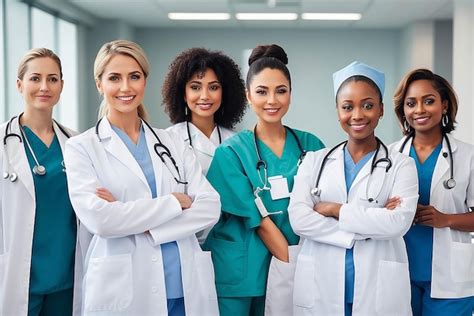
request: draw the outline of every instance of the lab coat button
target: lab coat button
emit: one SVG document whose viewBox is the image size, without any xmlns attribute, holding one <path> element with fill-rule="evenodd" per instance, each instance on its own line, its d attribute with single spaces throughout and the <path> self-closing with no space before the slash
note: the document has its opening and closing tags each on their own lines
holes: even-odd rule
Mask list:
<svg viewBox="0 0 474 316">
<path fill-rule="evenodd" d="M 154 286 L 152 288 L 152 292 L 155 293 L 159 292 L 158 291 L 158 288 Z"/>
<path fill-rule="evenodd" d="M 154 262 L 158 260 L 158 257 L 154 255 L 154 257 L 153 255 L 151 259 L 153 260 L 151 261 L 155 261 Z"/>
</svg>

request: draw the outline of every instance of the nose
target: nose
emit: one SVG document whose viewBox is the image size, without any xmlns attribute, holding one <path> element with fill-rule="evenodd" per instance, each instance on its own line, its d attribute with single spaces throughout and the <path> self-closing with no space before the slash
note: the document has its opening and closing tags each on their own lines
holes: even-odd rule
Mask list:
<svg viewBox="0 0 474 316">
<path fill-rule="evenodd" d="M 359 120 L 363 118 L 363 114 L 362 109 L 361 109 L 358 107 L 354 107 L 353 111 L 352 112 L 352 119 L 355 120 Z"/>
<path fill-rule="evenodd" d="M 200 99 L 203 100 L 208 100 L 209 98 L 209 90 L 205 88 L 201 89 Z"/>
<path fill-rule="evenodd" d="M 415 113 L 423 113 L 425 112 L 424 105 L 422 100 L 418 101 L 417 100 L 415 107 Z"/>
<path fill-rule="evenodd" d="M 120 89 L 122 92 L 127 91 L 131 90 L 130 89 L 129 81 L 128 79 L 124 79 L 123 81 L 122 79 L 122 85 L 121 83 Z"/>
<path fill-rule="evenodd" d="M 47 79 L 41 81 L 40 91 L 44 92 L 49 90 L 49 84 Z"/>
<path fill-rule="evenodd" d="M 270 104 L 275 104 L 276 102 L 276 97 L 275 93 L 271 92 L 269 92 L 268 95 L 267 103 Z"/>
</svg>

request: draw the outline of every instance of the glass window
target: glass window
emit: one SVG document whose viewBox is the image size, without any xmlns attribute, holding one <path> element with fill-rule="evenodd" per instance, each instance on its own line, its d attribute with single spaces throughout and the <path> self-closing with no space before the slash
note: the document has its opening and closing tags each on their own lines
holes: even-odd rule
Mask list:
<svg viewBox="0 0 474 316">
<path fill-rule="evenodd" d="M 61 96 L 60 103 L 57 108 L 59 121 L 66 126 L 77 131 L 79 128 L 79 116 L 78 93 L 78 61 L 77 28 L 75 24 L 59 19 L 58 20 L 58 54 L 61 59 L 63 71 L 64 87 Z"/>
<path fill-rule="evenodd" d="M 31 23 L 32 41 L 32 48 L 43 47 L 49 48 L 54 51 L 56 49 L 55 36 L 55 20 L 54 16 L 36 8 L 32 8 L 31 11 L 32 25 Z"/>
</svg>

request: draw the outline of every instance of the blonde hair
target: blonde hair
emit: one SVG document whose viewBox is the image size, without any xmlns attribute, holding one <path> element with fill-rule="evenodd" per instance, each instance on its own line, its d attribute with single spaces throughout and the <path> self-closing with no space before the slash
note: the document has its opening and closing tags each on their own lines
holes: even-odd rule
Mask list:
<svg viewBox="0 0 474 316">
<path fill-rule="evenodd" d="M 27 66 L 30 61 L 37 58 L 50 58 L 58 65 L 60 73 L 60 78 L 62 81 L 63 75 L 61 62 L 59 57 L 51 50 L 47 48 L 33 48 L 23 55 L 19 63 L 17 74 L 17 79 L 23 80 L 25 74 L 27 70 Z"/>
<path fill-rule="evenodd" d="M 100 80 L 107 65 L 111 59 L 113 57 L 117 55 L 124 55 L 133 58 L 140 66 L 146 79 L 148 76 L 150 68 L 149 62 L 142 48 L 136 43 L 126 40 L 114 40 L 106 43 L 101 47 L 96 57 L 94 64 L 94 78 L 96 82 Z M 99 119 L 107 115 L 108 111 L 108 106 L 103 99 L 100 106 L 98 115 Z M 139 117 L 145 120 L 148 120 L 148 115 L 143 104 L 140 104 L 137 110 Z"/>
</svg>

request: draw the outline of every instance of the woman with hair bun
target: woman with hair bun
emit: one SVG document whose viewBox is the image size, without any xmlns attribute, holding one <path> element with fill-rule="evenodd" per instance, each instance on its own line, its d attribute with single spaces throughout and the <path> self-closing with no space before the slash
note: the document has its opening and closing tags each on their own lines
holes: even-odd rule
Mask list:
<svg viewBox="0 0 474 316">
<path fill-rule="evenodd" d="M 307 151 L 317 150 L 323 147 L 322 142 L 312 134 L 292 129 L 282 124 L 282 120 L 289 108 L 291 96 L 291 77 L 286 65 L 288 61 L 286 53 L 280 46 L 274 44 L 258 46 L 253 50 L 249 60 L 249 68 L 246 84 L 246 94 L 248 102 L 257 116 L 257 122 L 253 130 L 242 131 L 222 144 L 216 151 L 207 175 L 208 179 L 220 195 L 222 204 L 220 220 L 211 231 L 204 245 L 205 248 L 211 250 L 215 271 L 220 315 L 264 315 L 266 285 L 272 256 L 282 265 L 287 265 L 289 258 L 289 245 L 297 245 L 300 239 L 294 233 L 289 222 L 287 209 L 294 176 L 301 161 Z"/>
</svg>

